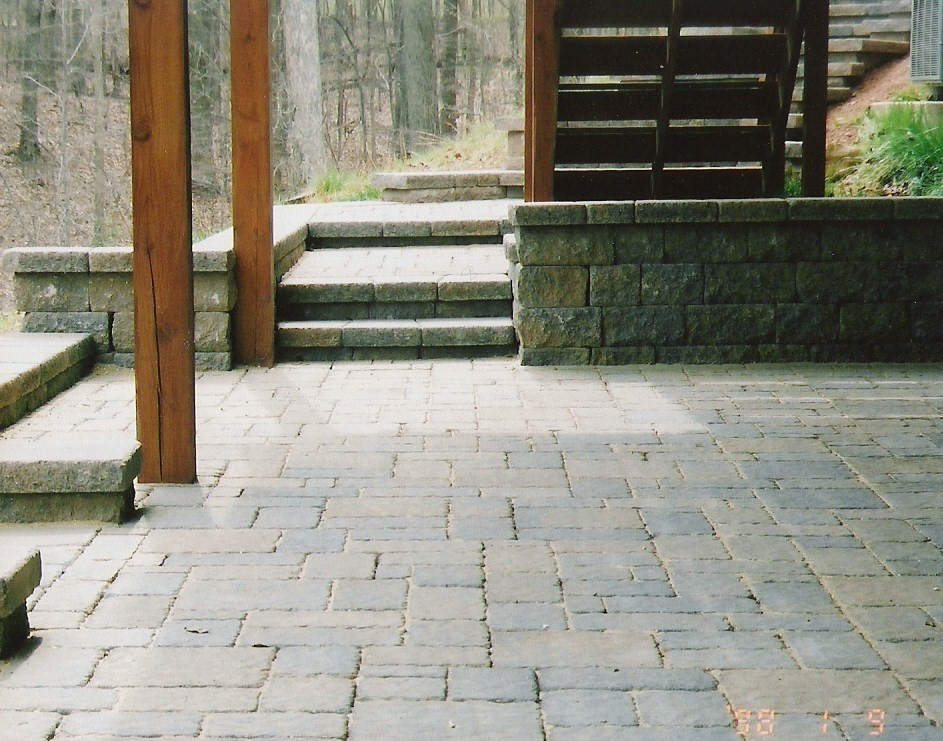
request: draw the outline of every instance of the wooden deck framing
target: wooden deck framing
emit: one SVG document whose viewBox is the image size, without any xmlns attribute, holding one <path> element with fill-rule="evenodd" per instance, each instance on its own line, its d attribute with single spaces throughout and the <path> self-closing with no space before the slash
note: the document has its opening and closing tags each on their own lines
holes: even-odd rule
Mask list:
<svg viewBox="0 0 943 741">
<path fill-rule="evenodd" d="M 530 201 L 605 199 L 772 197 L 784 193 L 785 142 L 788 135 L 804 140 L 803 195 L 820 195 L 824 186 L 824 127 L 827 89 L 828 0 L 728 0 L 720 4 L 703 0 L 641 0 L 619 4 L 601 0 L 527 0 L 525 199 Z M 790 132 L 788 126 L 802 43 L 806 46 L 803 131 Z"/>
</svg>

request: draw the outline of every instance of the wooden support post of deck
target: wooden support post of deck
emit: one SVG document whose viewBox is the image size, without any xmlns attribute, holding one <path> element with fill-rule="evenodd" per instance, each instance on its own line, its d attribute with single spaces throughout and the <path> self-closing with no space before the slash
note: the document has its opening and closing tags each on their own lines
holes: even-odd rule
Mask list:
<svg viewBox="0 0 943 741">
<path fill-rule="evenodd" d="M 805 0 L 805 42 L 803 116 L 802 196 L 807 197 L 820 197 L 824 195 L 826 161 L 825 156 L 828 83 L 829 5 L 829 0 Z"/>
<path fill-rule="evenodd" d="M 233 223 L 238 298 L 234 313 L 233 341 L 235 360 L 248 364 L 270 367 L 274 364 L 275 294 L 273 247 L 273 204 L 271 154 L 269 0 L 231 0 L 230 7 Z"/>
<path fill-rule="evenodd" d="M 556 13 L 556 0 L 527 0 L 525 21 L 526 27 L 525 96 L 525 192 L 524 197 L 526 201 L 552 201 L 554 197 L 554 179 L 557 118 L 558 63 L 559 43 L 555 19 Z"/>
<path fill-rule="evenodd" d="M 133 281 L 135 320 L 135 365 L 137 432 L 142 448 L 140 482 L 193 483 L 196 479 L 194 329 L 189 99 L 186 0 L 129 0 L 129 33 L 131 106 L 133 234 Z"/>
</svg>

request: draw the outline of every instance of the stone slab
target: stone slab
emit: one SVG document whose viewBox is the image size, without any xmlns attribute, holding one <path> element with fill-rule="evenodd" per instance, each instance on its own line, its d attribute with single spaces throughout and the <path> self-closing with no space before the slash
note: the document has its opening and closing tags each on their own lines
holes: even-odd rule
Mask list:
<svg viewBox="0 0 943 741">
<path fill-rule="evenodd" d="M 23 551 L 19 549 L 7 547 L 0 552 L 0 618 L 5 618 L 11 615 L 24 604 L 26 600 L 40 583 L 42 571 L 40 553 L 36 550 Z"/>
<path fill-rule="evenodd" d="M 0 494 L 103 493 L 125 492 L 132 484 L 140 469 L 140 446 L 137 441 L 120 435 L 66 434 L 37 440 L 13 439 L 0 439 Z"/>
<path fill-rule="evenodd" d="M 30 628 L 26 605 L 26 600 L 40 583 L 42 574 L 40 552 L 35 550 L 23 551 L 16 548 L 6 547 L 0 554 L 0 659 L 5 659 L 14 654 L 23 644 L 29 636 Z"/>
</svg>

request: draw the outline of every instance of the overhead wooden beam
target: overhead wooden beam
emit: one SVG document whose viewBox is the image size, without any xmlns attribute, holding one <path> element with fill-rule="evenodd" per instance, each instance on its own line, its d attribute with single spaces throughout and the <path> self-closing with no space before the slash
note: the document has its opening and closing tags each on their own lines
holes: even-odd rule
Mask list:
<svg viewBox="0 0 943 741">
<path fill-rule="evenodd" d="M 805 35 L 804 83 L 803 98 L 803 130 L 802 195 L 806 197 L 820 197 L 824 195 L 826 160 L 825 150 L 828 83 L 829 0 L 804 0 L 806 30 Z"/>
<path fill-rule="evenodd" d="M 233 341 L 235 360 L 248 364 L 271 367 L 274 361 L 275 309 L 275 285 L 273 250 L 270 85 L 269 0 L 231 0 L 230 6 L 233 222 L 238 298 L 234 313 Z"/>
<path fill-rule="evenodd" d="M 141 482 L 192 483 L 196 481 L 194 327 L 189 99 L 186 0 L 129 0 L 129 31 L 132 159 L 133 275 L 135 318 L 135 365 L 137 432 L 142 448 Z"/>
</svg>

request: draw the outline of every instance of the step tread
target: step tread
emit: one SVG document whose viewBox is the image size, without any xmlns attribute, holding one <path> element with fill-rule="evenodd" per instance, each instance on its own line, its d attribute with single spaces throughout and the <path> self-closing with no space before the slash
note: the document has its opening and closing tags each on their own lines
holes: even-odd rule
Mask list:
<svg viewBox="0 0 943 741">
<path fill-rule="evenodd" d="M 281 280 L 278 299 L 286 303 L 310 303 L 503 300 L 512 298 L 508 265 L 503 245 L 486 245 L 456 248 L 442 247 L 330 249 L 306 252 L 299 261 Z"/>
</svg>

